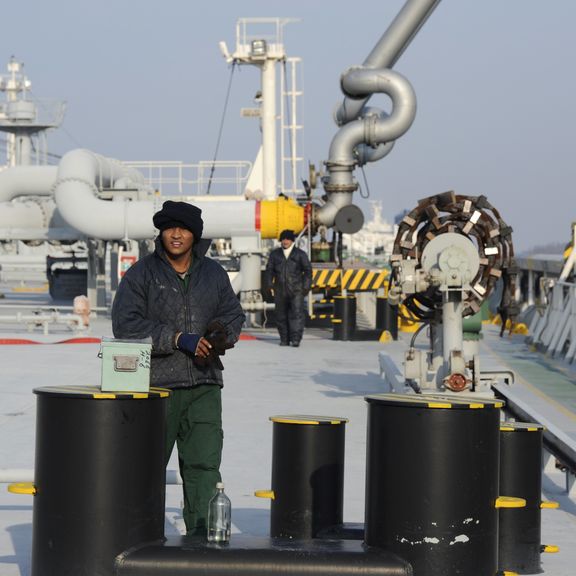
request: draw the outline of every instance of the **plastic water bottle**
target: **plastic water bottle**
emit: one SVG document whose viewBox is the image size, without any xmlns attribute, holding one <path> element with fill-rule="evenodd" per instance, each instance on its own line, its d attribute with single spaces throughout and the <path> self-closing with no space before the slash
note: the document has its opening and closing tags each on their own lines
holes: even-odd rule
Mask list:
<svg viewBox="0 0 576 576">
<path fill-rule="evenodd" d="M 208 531 L 207 538 L 209 542 L 220 543 L 226 543 L 230 541 L 231 525 L 231 502 L 224 492 L 224 483 L 220 482 L 216 484 L 217 492 L 209 502 L 208 515 Z"/>
</svg>

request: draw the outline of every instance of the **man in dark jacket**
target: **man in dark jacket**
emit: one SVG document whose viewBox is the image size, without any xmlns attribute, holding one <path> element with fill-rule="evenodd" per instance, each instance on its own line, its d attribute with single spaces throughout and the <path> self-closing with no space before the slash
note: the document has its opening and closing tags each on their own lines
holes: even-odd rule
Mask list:
<svg viewBox="0 0 576 576">
<path fill-rule="evenodd" d="M 274 292 L 275 309 L 277 326 L 280 337 L 280 346 L 286 346 L 291 345 L 295 347 L 299 346 L 303 335 L 305 319 L 304 302 L 304 296 L 310 291 L 312 280 L 312 272 L 309 260 L 305 252 L 294 245 L 295 235 L 292 230 L 283 230 L 280 235 L 281 246 L 272 251 L 269 257 L 266 270 L 266 283 Z"/>
<path fill-rule="evenodd" d="M 176 442 L 178 450 L 180 471 L 184 484 L 184 518 L 188 534 L 206 534 L 207 505 L 221 476 L 219 471 L 223 437 L 221 418 L 222 365 L 219 357 L 238 340 L 244 317 L 239 301 L 233 291 L 226 271 L 216 262 L 205 256 L 211 241 L 202 239 L 203 223 L 200 209 L 187 203 L 167 201 L 153 217 L 154 225 L 160 230 L 154 253 L 141 259 L 128 270 L 119 285 L 112 309 L 114 337 L 128 339 L 152 337 L 151 385 L 172 389 L 168 403 L 166 464 Z"/>
</svg>

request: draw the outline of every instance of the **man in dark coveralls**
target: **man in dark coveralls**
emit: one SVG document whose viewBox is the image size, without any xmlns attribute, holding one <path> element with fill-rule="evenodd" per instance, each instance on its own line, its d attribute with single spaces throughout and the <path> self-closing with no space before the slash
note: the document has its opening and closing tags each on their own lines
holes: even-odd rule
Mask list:
<svg viewBox="0 0 576 576">
<path fill-rule="evenodd" d="M 277 326 L 280 337 L 280 345 L 298 347 L 302 338 L 305 322 L 304 297 L 310 291 L 312 280 L 312 270 L 307 254 L 295 246 L 295 233 L 291 230 L 283 230 L 279 236 L 281 247 L 274 249 L 269 256 L 266 271 L 266 285 L 274 291 L 275 310 Z"/>
<path fill-rule="evenodd" d="M 203 225 L 200 209 L 188 203 L 167 201 L 153 217 L 154 226 L 160 230 L 154 253 L 141 259 L 128 270 L 120 283 L 112 309 L 114 337 L 126 339 L 152 338 L 151 384 L 171 389 L 168 405 L 166 464 L 176 442 L 178 449 L 180 472 L 183 479 L 184 501 L 183 514 L 188 534 L 206 534 L 207 505 L 221 476 L 219 471 L 223 439 L 221 412 L 222 365 L 220 356 L 237 341 L 245 318 L 237 297 L 233 291 L 226 271 L 215 261 L 205 256 L 211 241 L 202 239 Z"/>
</svg>

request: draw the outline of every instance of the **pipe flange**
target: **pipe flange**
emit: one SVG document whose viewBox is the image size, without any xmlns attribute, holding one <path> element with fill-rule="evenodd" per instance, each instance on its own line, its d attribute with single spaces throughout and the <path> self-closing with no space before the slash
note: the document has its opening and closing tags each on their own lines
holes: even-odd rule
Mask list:
<svg viewBox="0 0 576 576">
<path fill-rule="evenodd" d="M 444 381 L 445 387 L 454 392 L 460 392 L 464 390 L 469 386 L 470 382 L 463 374 L 457 373 L 453 373 L 447 377 Z"/>
<path fill-rule="evenodd" d="M 358 188 L 358 183 L 352 184 L 324 184 L 324 190 L 328 193 L 350 193 L 356 191 Z"/>
<path fill-rule="evenodd" d="M 89 181 L 82 178 L 74 177 L 63 177 L 65 178 L 60 178 L 56 180 L 51 189 L 52 192 L 55 192 L 58 187 L 63 183 L 73 182 L 77 182 L 87 186 L 88 186 L 96 196 L 100 191 L 98 187 L 94 183 Z"/>
</svg>

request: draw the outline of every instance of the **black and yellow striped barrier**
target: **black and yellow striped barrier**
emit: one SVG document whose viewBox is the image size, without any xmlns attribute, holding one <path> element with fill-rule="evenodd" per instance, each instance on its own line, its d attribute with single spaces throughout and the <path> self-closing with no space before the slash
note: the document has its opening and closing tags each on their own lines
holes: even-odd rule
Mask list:
<svg viewBox="0 0 576 576">
<path fill-rule="evenodd" d="M 385 287 L 385 283 L 388 275 L 388 270 L 352 269 L 321 269 L 315 268 L 312 273 L 313 278 L 312 285 L 313 288 L 322 289 L 331 288 L 350 291 L 374 291 Z"/>
</svg>

